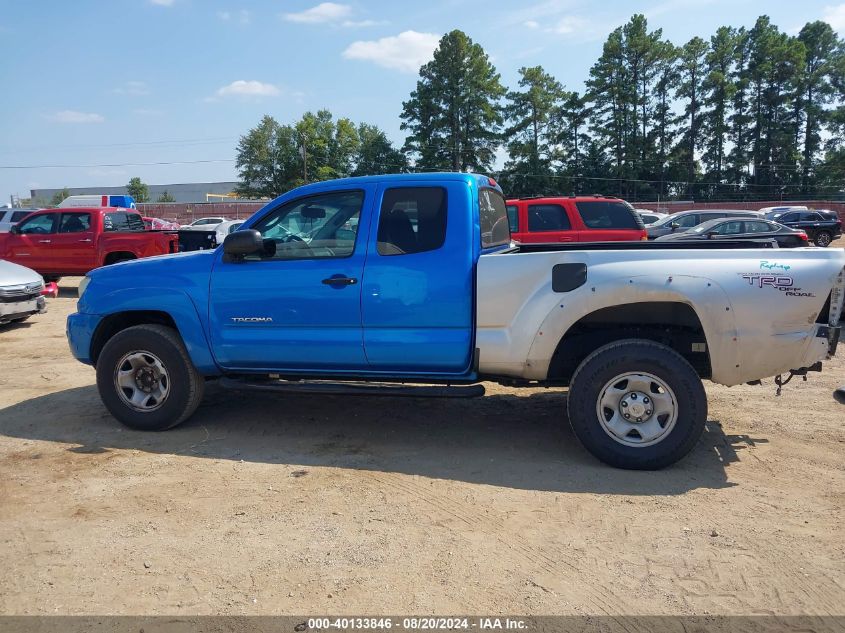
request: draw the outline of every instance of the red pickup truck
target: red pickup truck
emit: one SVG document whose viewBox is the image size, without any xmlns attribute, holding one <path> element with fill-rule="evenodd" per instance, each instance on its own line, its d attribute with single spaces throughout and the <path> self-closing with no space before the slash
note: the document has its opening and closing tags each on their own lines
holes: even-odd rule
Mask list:
<svg viewBox="0 0 845 633">
<path fill-rule="evenodd" d="M 512 239 L 522 243 L 586 242 L 607 241 L 635 241 L 647 239 L 647 234 L 641 219 L 630 205 L 621 199 L 598 196 L 571 196 L 567 197 L 532 197 L 507 200 L 507 209 Z"/>
<path fill-rule="evenodd" d="M 34 212 L 12 227 L 8 233 L 0 234 L 0 258 L 34 269 L 48 281 L 55 281 L 65 275 L 82 275 L 97 267 L 121 261 L 178 252 L 178 233 L 146 231 L 140 214 L 132 210 L 110 207 L 92 207 L 87 208 L 47 209 Z"/>
</svg>

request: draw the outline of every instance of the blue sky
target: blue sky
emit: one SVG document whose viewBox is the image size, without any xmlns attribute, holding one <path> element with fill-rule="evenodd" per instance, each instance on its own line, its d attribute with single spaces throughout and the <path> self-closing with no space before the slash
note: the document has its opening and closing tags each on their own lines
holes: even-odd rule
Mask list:
<svg viewBox="0 0 845 633">
<path fill-rule="evenodd" d="M 807 20 L 826 19 L 845 36 L 845 4 L 837 1 L 657 0 L 646 2 L 555 0 L 521 2 L 492 0 L 430 0 L 420 2 L 349 0 L 321 3 L 317 0 L 76 0 L 72 2 L 0 0 L 0 87 L 0 203 L 36 187 L 120 185 L 137 175 L 149 183 L 232 180 L 236 177 L 233 161 L 237 139 L 267 112 L 283 122 L 295 121 L 304 111 L 326 107 L 336 115 L 380 125 L 398 145 L 404 140 L 398 125 L 402 102 L 414 87 L 418 65 L 428 59 L 440 34 L 460 27 L 485 48 L 508 86 L 515 86 L 518 67 L 541 64 L 569 88 L 580 90 L 608 32 L 637 12 L 646 13 L 651 28 L 661 27 L 668 38 L 679 44 L 696 35 L 708 38 L 719 25 L 748 26 L 763 12 L 784 30 L 795 33 Z"/>
</svg>

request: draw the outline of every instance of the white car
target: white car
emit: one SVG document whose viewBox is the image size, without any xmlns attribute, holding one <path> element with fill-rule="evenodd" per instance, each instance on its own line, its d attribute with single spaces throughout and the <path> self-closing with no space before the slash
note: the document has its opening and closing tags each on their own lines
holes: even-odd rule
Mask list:
<svg viewBox="0 0 845 633">
<path fill-rule="evenodd" d="M 635 209 L 636 213 L 639 215 L 643 222 L 647 226 L 653 224 L 664 218 L 668 216 L 668 214 L 654 211 L 646 209 Z"/>
<path fill-rule="evenodd" d="M 181 229 L 195 230 L 209 230 L 224 222 L 228 221 L 228 219 L 223 217 L 207 217 L 198 219 L 189 224 L 180 226 Z"/>
<path fill-rule="evenodd" d="M 228 220 L 223 222 L 222 222 L 214 227 L 215 235 L 216 244 L 222 244 L 228 234 L 235 232 L 243 224 L 244 220 Z"/>
<path fill-rule="evenodd" d="M 12 322 L 20 322 L 35 314 L 46 312 L 46 302 L 42 294 L 44 287 L 43 278 L 33 270 L 4 260 L 0 260 L 0 326 Z"/>
<path fill-rule="evenodd" d="M 10 228 L 31 213 L 39 209 L 30 208 L 26 209 L 14 208 L 0 208 L 0 233 L 9 232 Z"/>
</svg>

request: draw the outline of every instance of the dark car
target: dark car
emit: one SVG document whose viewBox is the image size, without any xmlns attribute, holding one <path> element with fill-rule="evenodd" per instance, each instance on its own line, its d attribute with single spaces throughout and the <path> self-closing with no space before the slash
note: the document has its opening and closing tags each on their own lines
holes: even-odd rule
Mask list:
<svg viewBox="0 0 845 633">
<path fill-rule="evenodd" d="M 759 213 L 752 211 L 715 209 L 678 212 L 645 227 L 649 239 L 655 239 L 662 236 L 685 231 L 707 221 L 727 217 L 759 217 Z"/>
<path fill-rule="evenodd" d="M 817 246 L 826 247 L 834 240 L 842 235 L 842 223 L 837 213 L 833 211 L 821 210 L 784 211 L 774 210 L 766 214 L 766 218 L 792 228 L 802 230 L 807 233 L 809 240 L 813 241 Z"/>
<path fill-rule="evenodd" d="M 735 218 L 731 217 L 707 221 L 687 231 L 657 238 L 660 241 L 691 241 L 712 239 L 741 240 L 775 240 L 781 248 L 808 246 L 808 237 L 805 232 L 787 227 L 764 219 L 752 218 Z"/>
</svg>

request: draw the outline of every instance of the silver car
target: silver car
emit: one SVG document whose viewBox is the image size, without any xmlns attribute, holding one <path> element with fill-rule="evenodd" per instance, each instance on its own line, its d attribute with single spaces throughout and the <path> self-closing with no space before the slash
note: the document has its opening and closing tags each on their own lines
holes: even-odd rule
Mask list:
<svg viewBox="0 0 845 633">
<path fill-rule="evenodd" d="M 20 322 L 32 315 L 46 312 L 46 299 L 41 294 L 44 288 L 44 282 L 41 276 L 33 270 L 4 260 L 0 260 L 0 325 L 12 322 Z"/>
</svg>

